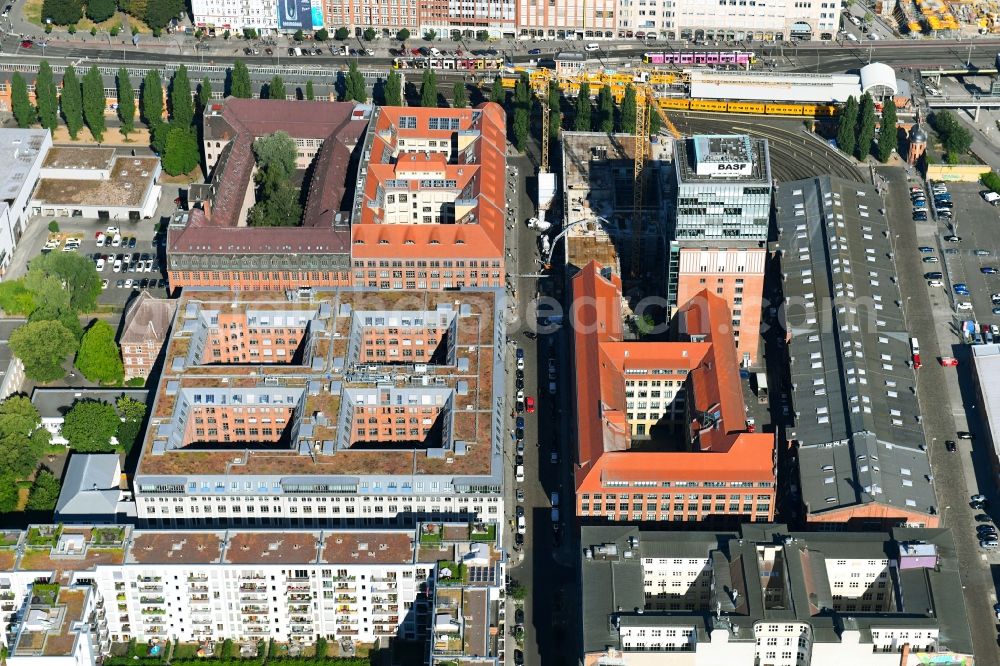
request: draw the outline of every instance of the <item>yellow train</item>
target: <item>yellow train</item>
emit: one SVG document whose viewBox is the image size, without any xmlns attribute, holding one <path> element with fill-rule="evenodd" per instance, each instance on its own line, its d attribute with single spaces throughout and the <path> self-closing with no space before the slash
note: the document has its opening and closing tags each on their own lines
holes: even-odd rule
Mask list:
<svg viewBox="0 0 1000 666">
<path fill-rule="evenodd" d="M 833 104 L 779 103 L 738 101 L 679 98 L 671 98 L 663 97 L 658 99 L 661 108 L 666 109 L 735 113 L 769 115 L 795 116 L 819 118 L 836 116 L 839 108 Z"/>
</svg>

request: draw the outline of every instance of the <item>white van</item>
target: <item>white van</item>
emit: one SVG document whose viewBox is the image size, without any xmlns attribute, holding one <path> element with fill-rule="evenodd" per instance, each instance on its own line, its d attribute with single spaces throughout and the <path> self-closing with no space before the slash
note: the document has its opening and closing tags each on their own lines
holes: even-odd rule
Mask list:
<svg viewBox="0 0 1000 666">
<path fill-rule="evenodd" d="M 441 54 L 440 50 L 434 47 L 430 47 L 429 52 L 430 50 L 430 54 L 434 57 L 439 57 Z"/>
<path fill-rule="evenodd" d="M 515 471 L 515 478 L 518 483 L 524 482 L 525 478 L 524 471 L 524 465 L 517 465 Z"/>
<path fill-rule="evenodd" d="M 302 56 L 303 53 L 301 48 L 296 46 L 294 50 L 295 56 Z"/>
<path fill-rule="evenodd" d="M 585 50 L 589 52 L 594 52 L 599 50 L 600 48 L 599 44 L 595 43 L 590 43 L 585 46 Z"/>
<path fill-rule="evenodd" d="M 853 34 L 851 33 L 846 33 L 846 38 L 850 41 L 854 42 L 858 42 L 859 41 L 857 37 Z"/>
<path fill-rule="evenodd" d="M 982 197 L 986 202 L 996 206 L 1000 203 L 1000 194 L 989 190 L 984 190 L 981 194 Z"/>
<path fill-rule="evenodd" d="M 964 311 L 970 310 L 974 309 L 972 303 L 968 301 L 961 301 L 956 304 L 956 309 Z"/>
</svg>

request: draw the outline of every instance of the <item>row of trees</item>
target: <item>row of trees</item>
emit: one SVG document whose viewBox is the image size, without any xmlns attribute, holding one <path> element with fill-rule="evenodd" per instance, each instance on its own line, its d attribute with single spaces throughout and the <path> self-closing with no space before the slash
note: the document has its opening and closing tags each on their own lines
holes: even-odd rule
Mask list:
<svg viewBox="0 0 1000 666">
<path fill-rule="evenodd" d="M 44 0 L 42 6 L 42 19 L 57 25 L 75 26 L 85 15 L 95 23 L 101 23 L 111 18 L 119 9 L 147 24 L 156 35 L 169 24 L 171 20 L 181 15 L 185 7 L 185 0 L 116 0 L 58 0 Z"/>
<path fill-rule="evenodd" d="M 898 148 L 897 110 L 893 99 L 886 100 L 883 105 L 878 142 L 873 145 L 876 129 L 876 112 L 874 100 L 868 92 L 862 96 L 860 105 L 855 97 L 850 97 L 844 106 L 838 119 L 837 142 L 839 149 L 848 154 L 852 154 L 858 159 L 863 160 L 873 154 L 881 161 L 886 162 Z"/>
<path fill-rule="evenodd" d="M 63 76 L 61 90 L 57 92 L 52 71 L 48 63 L 42 61 L 36 81 L 36 97 L 34 105 L 30 101 L 26 82 L 20 73 L 15 73 L 11 79 L 12 110 L 19 127 L 25 128 L 40 123 L 43 127 L 54 131 L 57 126 L 60 111 L 71 138 L 75 140 L 78 133 L 86 125 L 97 143 L 101 143 L 106 127 L 104 112 L 106 105 L 103 80 L 96 66 L 91 67 L 80 82 L 73 65 L 67 66 Z"/>
<path fill-rule="evenodd" d="M 211 97 L 212 91 L 210 80 L 206 76 L 199 85 L 196 107 L 186 67 L 182 64 L 174 73 L 167 90 L 167 120 L 164 119 L 164 98 L 163 85 L 158 72 L 153 70 L 148 71 L 141 88 L 141 107 L 143 120 L 150 129 L 152 147 L 161 157 L 164 171 L 173 176 L 191 171 L 201 162 L 197 131 L 200 124 L 201 112 Z"/>
</svg>

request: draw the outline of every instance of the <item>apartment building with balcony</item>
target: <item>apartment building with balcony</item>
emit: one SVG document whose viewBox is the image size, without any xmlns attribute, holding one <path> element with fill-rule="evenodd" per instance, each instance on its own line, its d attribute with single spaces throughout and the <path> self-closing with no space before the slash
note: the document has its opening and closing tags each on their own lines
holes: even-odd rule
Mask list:
<svg viewBox="0 0 1000 666">
<path fill-rule="evenodd" d="M 503 290 L 368 292 L 353 289 L 234 293 L 188 288 L 179 302 L 134 482 L 139 522 L 151 526 L 410 526 L 423 519 L 501 521 L 505 400 L 503 388 Z"/>
<path fill-rule="evenodd" d="M 896 528 L 886 532 L 790 532 L 785 525 L 745 525 L 737 532 L 660 532 L 629 526 L 583 527 L 582 532 L 582 664 L 633 666 L 666 662 L 696 666 L 722 663 L 779 666 L 822 666 L 851 663 L 879 666 L 912 666 L 926 662 L 965 663 L 972 657 L 972 641 L 962 592 L 958 559 L 951 531 L 942 529 Z"/>
<path fill-rule="evenodd" d="M 576 429 L 579 442 L 575 469 L 576 513 L 585 522 L 651 521 L 680 522 L 737 519 L 765 522 L 773 520 L 775 499 L 775 442 L 773 433 L 757 432 L 750 422 L 732 336 L 728 332 L 729 313 L 724 300 L 707 291 L 695 296 L 677 313 L 678 342 L 653 342 L 624 339 L 620 278 L 593 261 L 572 279 L 574 300 L 583 305 L 575 309 L 574 334 L 576 385 Z"/>
<path fill-rule="evenodd" d="M 411 530 L 134 530 L 128 527 L 86 527 L 34 526 L 25 532 L 5 532 L 0 554 L 6 571 L 0 575 L 0 601 L 12 658 L 79 656 L 65 666 L 86 666 L 108 650 L 111 642 L 180 640 L 185 641 L 272 639 L 309 645 L 320 635 L 357 645 L 393 638 L 416 639 L 430 636 L 436 586 L 468 591 L 477 618 L 493 624 L 469 625 L 470 643 L 484 657 L 487 644 L 496 655 L 498 640 L 490 628 L 504 621 L 497 602 L 505 579 L 506 559 L 496 540 L 496 526 L 473 522 L 425 524 Z"/>
<path fill-rule="evenodd" d="M 884 214 L 884 203 L 874 186 L 825 177 L 781 184 L 775 196 L 778 237 L 776 246 L 786 307 L 780 309 L 788 348 L 792 424 L 785 433 L 795 452 L 799 491 L 806 520 L 812 523 L 849 523 L 861 526 L 906 524 L 915 527 L 937 527 L 942 511 L 937 500 L 921 416 L 903 301 L 897 282 L 892 231 Z"/>
</svg>

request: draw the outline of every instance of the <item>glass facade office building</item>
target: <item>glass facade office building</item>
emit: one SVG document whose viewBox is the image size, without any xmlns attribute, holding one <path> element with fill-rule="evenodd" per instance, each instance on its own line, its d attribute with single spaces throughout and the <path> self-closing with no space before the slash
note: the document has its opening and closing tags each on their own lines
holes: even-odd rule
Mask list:
<svg viewBox="0 0 1000 666">
<path fill-rule="evenodd" d="M 734 241 L 767 241 L 772 186 L 767 141 L 743 135 L 721 136 L 697 136 L 675 143 L 675 165 L 678 188 L 674 240 L 684 244 L 703 245 L 715 240 Z"/>
</svg>

